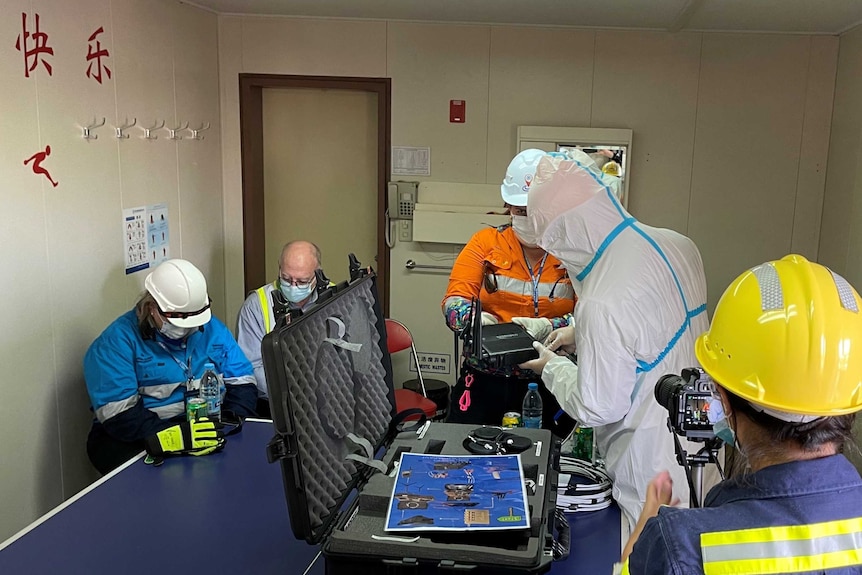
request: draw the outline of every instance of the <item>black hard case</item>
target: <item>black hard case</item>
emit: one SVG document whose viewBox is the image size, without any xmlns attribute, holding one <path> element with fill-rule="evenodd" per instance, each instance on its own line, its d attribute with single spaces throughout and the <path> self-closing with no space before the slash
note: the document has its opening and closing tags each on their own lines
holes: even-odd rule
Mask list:
<svg viewBox="0 0 862 575">
<path fill-rule="evenodd" d="M 296 538 L 322 545 L 327 574 L 436 573 L 509 574 L 544 573 L 551 566 L 554 546 L 568 548 L 568 542 L 553 542 L 556 473 L 553 463 L 560 449 L 549 430 L 518 429 L 517 433 L 533 439 L 534 447 L 521 455 L 525 475 L 535 483 L 535 491 L 527 490 L 532 523 L 529 530 L 482 532 L 384 532 L 385 518 L 395 479 L 345 457 L 363 450 L 347 436 L 352 433 L 371 442 L 376 456 L 391 470 L 403 451 L 469 456 L 461 442 L 475 426 L 432 422 L 421 439 L 415 430 L 400 431 L 401 425 L 392 425 L 395 414 L 391 364 L 385 341 L 385 325 L 378 307 L 375 276 L 371 275 L 337 287 L 321 297 L 317 306 L 288 324 L 279 326 L 262 341 L 262 354 L 269 392 L 275 435 L 268 447 L 269 462 L 280 462 L 291 527 Z M 393 535 L 400 539 L 420 535 L 417 542 L 379 540 Z"/>
</svg>

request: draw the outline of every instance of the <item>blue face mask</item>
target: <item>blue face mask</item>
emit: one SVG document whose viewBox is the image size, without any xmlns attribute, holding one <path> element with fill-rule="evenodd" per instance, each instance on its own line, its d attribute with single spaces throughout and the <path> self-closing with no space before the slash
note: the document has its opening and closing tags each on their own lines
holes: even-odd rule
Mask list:
<svg viewBox="0 0 862 575">
<path fill-rule="evenodd" d="M 279 283 L 280 291 L 289 302 L 294 303 L 298 303 L 303 301 L 312 295 L 314 281 L 310 285 L 298 286 L 289 284 L 280 278 Z"/>
<path fill-rule="evenodd" d="M 714 435 L 728 445 L 733 446 L 735 442 L 735 433 L 730 426 L 723 410 L 723 406 L 720 399 L 714 398 L 709 402 L 708 413 L 708 421 L 712 424 Z"/>
</svg>

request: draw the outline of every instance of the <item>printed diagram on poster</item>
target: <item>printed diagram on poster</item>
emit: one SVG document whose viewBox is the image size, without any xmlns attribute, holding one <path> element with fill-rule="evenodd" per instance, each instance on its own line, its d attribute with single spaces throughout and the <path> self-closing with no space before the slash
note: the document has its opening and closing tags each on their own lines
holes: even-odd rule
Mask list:
<svg viewBox="0 0 862 575">
<path fill-rule="evenodd" d="M 132 208 L 123 210 L 124 249 L 125 257 L 125 270 L 127 275 L 156 265 L 170 258 L 170 240 L 168 220 L 168 209 L 167 204 L 156 204 L 149 206 Z"/>
<path fill-rule="evenodd" d="M 430 176 L 430 147 L 398 147 L 392 146 L 392 152 L 391 165 L 392 175 Z"/>
<path fill-rule="evenodd" d="M 479 456 L 447 456 L 404 452 L 401 456 L 398 472 L 387 512 L 385 531 L 434 530 L 457 531 L 523 529 L 529 527 L 529 515 L 523 469 L 519 455 Z"/>
<path fill-rule="evenodd" d="M 451 354 L 440 354 L 417 351 L 419 366 L 424 373 L 450 374 Z M 416 362 L 411 354 L 409 370 L 413 372 L 417 372 Z"/>
</svg>

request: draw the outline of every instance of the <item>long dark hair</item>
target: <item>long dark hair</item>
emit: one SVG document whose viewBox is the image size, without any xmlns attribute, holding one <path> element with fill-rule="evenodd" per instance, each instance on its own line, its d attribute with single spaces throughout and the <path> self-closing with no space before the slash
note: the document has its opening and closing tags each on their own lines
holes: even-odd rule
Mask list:
<svg viewBox="0 0 862 575">
<path fill-rule="evenodd" d="M 749 402 L 726 390 L 729 403 L 734 413 L 741 413 L 764 430 L 773 444 L 779 444 L 791 441 L 806 451 L 816 451 L 829 444 L 833 445 L 838 452 L 843 451 L 845 444 L 852 441 L 852 429 L 856 417 L 856 413 L 845 415 L 826 417 L 822 417 L 807 423 L 792 423 L 783 421 L 763 412 L 756 410 Z"/>
<path fill-rule="evenodd" d="M 150 314 L 152 305 L 157 305 L 156 301 L 148 291 L 143 291 L 135 305 L 135 310 L 138 323 L 138 327 L 142 337 L 145 339 L 153 339 L 156 329 Z"/>
</svg>

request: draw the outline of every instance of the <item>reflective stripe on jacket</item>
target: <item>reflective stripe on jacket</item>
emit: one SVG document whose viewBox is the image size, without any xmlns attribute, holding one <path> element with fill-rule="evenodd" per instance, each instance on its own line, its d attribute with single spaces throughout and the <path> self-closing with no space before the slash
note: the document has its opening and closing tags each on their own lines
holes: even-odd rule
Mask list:
<svg viewBox="0 0 862 575">
<path fill-rule="evenodd" d="M 648 521 L 625 567 L 631 575 L 692 574 L 722 575 L 806 573 L 844 575 L 862 573 L 862 480 L 854 467 L 842 454 L 822 458 L 770 466 L 752 474 L 727 480 L 713 488 L 707 496 L 704 509 L 661 508 L 658 515 Z"/>
<path fill-rule="evenodd" d="M 481 300 L 483 311 L 493 314 L 502 322 L 510 322 L 513 317 L 560 317 L 572 312 L 574 305 L 574 290 L 558 260 L 549 254 L 545 260 L 536 290 L 538 294 L 538 314 L 535 313 L 533 296 L 534 290 L 521 245 L 509 225 L 498 228 L 488 228 L 475 233 L 457 258 L 450 275 L 448 287 L 442 302 L 453 296 L 462 297 L 469 301 L 477 297 Z M 534 267 L 534 271 L 538 271 L 538 262 Z"/>
<path fill-rule="evenodd" d="M 98 420 L 103 423 L 135 406 L 141 400 L 144 407 L 165 420 L 183 413 L 186 384 L 190 377 L 197 388 L 205 363 L 212 362 L 218 372 L 222 374 L 226 386 L 255 384 L 252 366 L 240 349 L 229 330 L 215 316 L 200 329 L 189 335 L 182 346 L 174 345 L 155 333 L 155 339 L 142 339 L 135 312 L 131 310 L 110 324 L 91 345 L 84 357 L 84 375 L 92 406 Z"/>
</svg>

